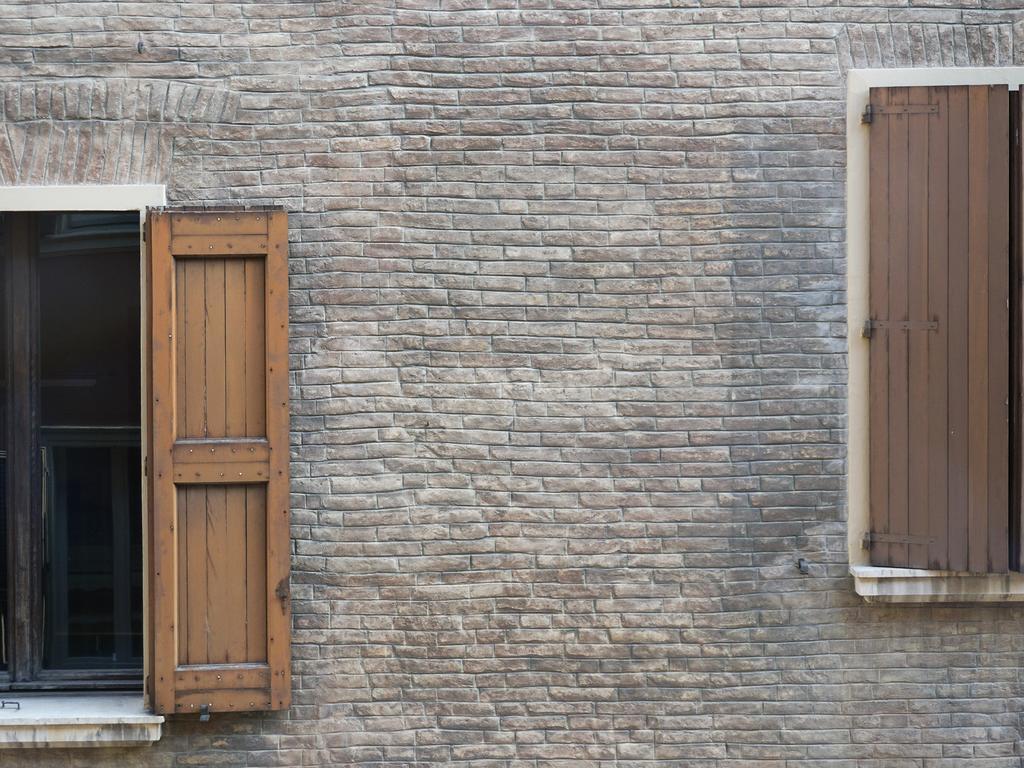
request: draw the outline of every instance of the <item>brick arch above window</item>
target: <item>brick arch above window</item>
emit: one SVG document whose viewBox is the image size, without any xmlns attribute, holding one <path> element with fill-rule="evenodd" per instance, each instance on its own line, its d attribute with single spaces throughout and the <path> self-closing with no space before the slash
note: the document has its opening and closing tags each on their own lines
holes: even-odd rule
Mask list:
<svg viewBox="0 0 1024 768">
<path fill-rule="evenodd" d="M 906 23 L 876 24 L 862 24 L 853 23 L 843 25 L 834 39 L 842 70 L 857 68 L 932 67 L 978 67 L 1009 66 L 1021 60 L 1021 52 L 1016 50 L 1013 23 L 967 24 Z"/>
<path fill-rule="evenodd" d="M 0 86 L 0 122 L 8 123 L 41 120 L 99 120 L 114 121 L 125 120 L 164 123 L 232 123 L 238 110 L 238 95 L 224 87 L 153 79 L 121 78 L 108 80 L 76 79 L 9 82 Z"/>
<path fill-rule="evenodd" d="M 239 100 L 237 94 L 224 88 L 176 82 L 125 78 L 111 81 L 73 80 L 27 82 L 0 84 L 0 185 L 105 184 L 134 184 L 163 181 L 169 178 L 175 138 L 188 135 L 202 125 L 232 123 L 237 117 Z"/>
</svg>

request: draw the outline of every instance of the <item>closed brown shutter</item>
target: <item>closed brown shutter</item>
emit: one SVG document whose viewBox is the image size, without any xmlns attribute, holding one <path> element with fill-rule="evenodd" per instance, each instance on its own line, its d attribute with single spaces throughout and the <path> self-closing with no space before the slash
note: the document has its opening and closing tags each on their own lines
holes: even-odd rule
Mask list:
<svg viewBox="0 0 1024 768">
<path fill-rule="evenodd" d="M 1002 573 L 1008 570 L 1009 472 L 1009 111 L 1006 85 L 872 89 L 870 96 L 870 328 L 870 476 L 871 562 L 875 565 Z"/>
<path fill-rule="evenodd" d="M 284 211 L 150 212 L 148 220 L 151 408 L 150 473 L 152 492 L 150 572 L 152 662 L 148 677 L 157 713 L 283 709 L 290 703 L 289 517 L 287 371 L 287 219 Z"/>
</svg>

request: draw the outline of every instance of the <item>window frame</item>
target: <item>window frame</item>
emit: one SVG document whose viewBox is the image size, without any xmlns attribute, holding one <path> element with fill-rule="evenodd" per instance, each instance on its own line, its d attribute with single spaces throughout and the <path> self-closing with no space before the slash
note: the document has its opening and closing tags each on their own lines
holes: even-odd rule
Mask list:
<svg viewBox="0 0 1024 768">
<path fill-rule="evenodd" d="M 76 185 L 47 187 L 39 186 L 0 187 L 0 213 L 21 213 L 55 211 L 79 212 L 138 211 L 139 221 L 140 313 L 140 339 L 144 348 L 147 342 L 147 294 L 145 281 L 147 258 L 144 233 L 147 208 L 166 205 L 166 187 L 162 185 Z M 29 682 L 14 682 L 12 672 L 13 665 L 23 676 L 26 669 L 24 665 L 33 661 L 31 654 L 27 660 L 9 659 L 9 669 L 0 673 L 0 690 L 66 690 L 84 688 L 110 690 L 126 685 L 138 690 L 140 682 L 137 671 L 130 674 L 130 681 L 115 673 L 98 679 L 95 670 L 30 670 L 34 679 Z M 142 516 L 143 551 L 143 679 L 153 663 L 149 653 L 149 581 L 146 543 L 149 535 L 145 500 L 148 494 L 147 478 L 141 466 Z M 148 398 L 145 354 L 140 354 L 140 406 L 141 445 L 145 447 L 151 427 L 148 422 Z M 12 621 L 8 631 L 22 634 L 13 642 L 23 647 L 36 643 L 32 633 L 39 633 L 40 628 L 33 626 L 42 617 L 38 604 L 33 612 L 37 616 L 31 623 Z M 24 586 L 25 576 L 12 566 L 8 575 L 8 590 L 12 598 Z M 15 538 L 12 533 L 6 542 L 0 542 L 13 555 Z"/>
<path fill-rule="evenodd" d="M 1024 83 L 1024 67 L 967 68 L 857 69 L 847 72 L 846 160 L 847 228 L 847 345 L 848 352 L 847 531 L 848 561 L 856 592 L 871 602 L 959 602 L 1024 600 L 1024 574 L 1016 572 L 996 575 L 871 566 L 869 551 L 861 546 L 865 534 L 870 531 L 869 460 L 869 341 L 861 336 L 865 321 L 869 318 L 869 147 L 870 127 L 861 121 L 872 87 L 898 87 L 1006 84 L 1011 92 L 1021 90 Z"/>
</svg>

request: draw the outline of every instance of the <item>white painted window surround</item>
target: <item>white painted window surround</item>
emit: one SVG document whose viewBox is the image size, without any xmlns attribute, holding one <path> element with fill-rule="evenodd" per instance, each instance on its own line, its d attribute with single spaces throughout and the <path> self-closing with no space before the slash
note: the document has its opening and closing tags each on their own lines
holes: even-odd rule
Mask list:
<svg viewBox="0 0 1024 768">
<path fill-rule="evenodd" d="M 0 749 L 32 747 L 74 748 L 148 745 L 160 739 L 164 717 L 147 712 L 142 694 L 96 692 L 69 694 L 0 692 L 0 702 L 14 702 L 0 707 Z M 24 186 L 0 187 L 0 212 L 53 211 L 121 211 L 138 210 L 141 224 L 147 208 L 166 205 L 166 189 L 164 185 L 77 185 L 73 186 Z M 140 264 L 145 255 L 140 238 Z M 145 294 L 140 284 L 140 294 L 145 308 Z"/>
<path fill-rule="evenodd" d="M 860 335 L 869 314 L 868 290 L 869 126 L 860 123 L 872 87 L 1007 84 L 1010 90 L 1019 90 L 1024 82 L 1024 67 L 993 67 L 985 68 L 863 69 L 848 71 L 847 130 L 847 248 L 848 414 L 848 556 L 856 592 L 870 602 L 901 603 L 950 602 L 1007 602 L 1024 600 L 1024 574 L 992 575 L 872 566 L 861 542 L 869 527 L 868 424 L 868 341 Z"/>
</svg>

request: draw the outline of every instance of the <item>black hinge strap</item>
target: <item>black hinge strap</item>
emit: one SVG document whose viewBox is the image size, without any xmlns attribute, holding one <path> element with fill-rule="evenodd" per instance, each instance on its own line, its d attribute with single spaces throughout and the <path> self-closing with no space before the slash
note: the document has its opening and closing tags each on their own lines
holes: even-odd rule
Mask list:
<svg viewBox="0 0 1024 768">
<path fill-rule="evenodd" d="M 895 534 L 872 532 L 868 532 L 863 535 L 862 544 L 863 549 L 869 549 L 872 544 L 879 543 L 913 544 L 924 545 L 930 544 L 936 541 L 935 537 Z"/>
<path fill-rule="evenodd" d="M 938 321 L 899 321 L 877 320 L 866 320 L 864 326 L 862 333 L 863 337 L 870 339 L 876 329 L 885 330 L 918 331 L 916 330 L 934 331 L 938 331 Z"/>
<path fill-rule="evenodd" d="M 916 114 L 939 114 L 939 104 L 915 104 L 893 105 L 874 105 L 869 103 L 866 107 L 862 116 L 862 123 L 868 124 L 872 123 L 875 115 L 896 115 L 898 116 Z"/>
</svg>

